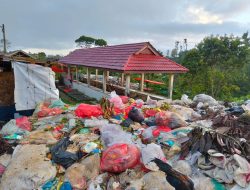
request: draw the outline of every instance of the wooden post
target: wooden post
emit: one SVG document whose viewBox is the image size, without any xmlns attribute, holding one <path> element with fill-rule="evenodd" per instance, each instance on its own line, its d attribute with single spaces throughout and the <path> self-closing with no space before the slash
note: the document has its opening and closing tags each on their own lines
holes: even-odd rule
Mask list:
<svg viewBox="0 0 250 190">
<path fill-rule="evenodd" d="M 98 69 L 96 69 L 96 73 L 95 76 L 96 74 L 95 79 L 98 80 Z"/>
<path fill-rule="evenodd" d="M 145 91 L 144 90 L 144 76 L 145 76 L 143 72 L 141 75 L 140 89 L 141 92 Z"/>
<path fill-rule="evenodd" d="M 107 82 L 109 79 L 109 71 L 107 71 Z"/>
<path fill-rule="evenodd" d="M 67 78 L 70 79 L 70 66 L 68 64 L 67 69 Z"/>
<path fill-rule="evenodd" d="M 90 85 L 90 71 L 88 67 L 87 69 L 87 80 L 88 88 Z"/>
<path fill-rule="evenodd" d="M 121 78 L 121 85 L 123 88 L 124 84 L 124 73 L 122 73 Z"/>
<path fill-rule="evenodd" d="M 104 70 L 103 73 L 103 92 L 106 93 L 106 89 L 107 75 L 107 71 Z"/>
<path fill-rule="evenodd" d="M 130 90 L 130 74 L 127 74 L 126 77 L 126 81 L 125 94 L 127 96 L 129 96 Z"/>
<path fill-rule="evenodd" d="M 173 87 L 174 78 L 174 74 L 170 74 L 169 77 L 169 98 L 172 99 Z"/>
<path fill-rule="evenodd" d="M 76 66 L 76 72 L 75 73 L 76 77 L 76 81 L 79 81 L 78 70 L 78 66 Z"/>
</svg>

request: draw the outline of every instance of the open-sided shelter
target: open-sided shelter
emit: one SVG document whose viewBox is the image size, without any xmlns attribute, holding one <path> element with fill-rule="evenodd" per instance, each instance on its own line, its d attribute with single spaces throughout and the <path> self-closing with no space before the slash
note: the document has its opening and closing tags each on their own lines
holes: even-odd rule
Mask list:
<svg viewBox="0 0 250 190">
<path fill-rule="evenodd" d="M 87 82 L 90 86 L 90 72 L 88 72 L 88 68 L 100 69 L 104 71 L 103 74 L 103 91 L 106 92 L 106 84 L 107 78 L 109 71 L 118 72 L 122 73 L 122 85 L 124 80 L 124 74 L 126 79 L 126 86 L 125 90 L 126 94 L 129 94 L 130 88 L 130 74 L 137 73 L 141 74 L 140 90 L 143 91 L 144 81 L 144 73 L 168 73 L 170 77 L 169 78 L 169 98 L 172 98 L 173 84 L 174 78 L 174 74 L 180 73 L 184 73 L 188 71 L 188 69 L 181 65 L 171 60 L 160 55 L 158 51 L 148 42 L 141 42 L 143 43 L 138 43 L 117 45 L 101 47 L 78 49 L 72 52 L 68 55 L 59 60 L 60 63 L 70 66 L 75 66 L 77 67 L 82 66 L 87 67 Z M 70 69 L 67 70 L 70 72 Z"/>
</svg>

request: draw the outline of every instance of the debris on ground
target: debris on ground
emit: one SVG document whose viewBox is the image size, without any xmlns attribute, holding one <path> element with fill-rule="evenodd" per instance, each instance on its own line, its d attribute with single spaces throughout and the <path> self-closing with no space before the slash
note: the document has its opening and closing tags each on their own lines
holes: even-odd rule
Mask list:
<svg viewBox="0 0 250 190">
<path fill-rule="evenodd" d="M 173 101 L 169 100 L 158 101 L 148 98 L 146 102 L 139 99 L 135 100 L 126 96 L 119 96 L 113 91 L 108 99 L 103 97 L 99 104 L 92 105 L 84 103 L 76 105 L 68 105 L 60 100 L 47 100 L 38 104 L 33 115 L 29 117 L 21 116 L 4 124 L 0 132 L 0 189 L 12 190 L 16 189 L 67 190 L 72 189 L 77 190 L 83 189 L 94 190 L 150 190 L 154 189 L 163 190 L 225 190 L 250 189 L 250 99 L 240 104 L 232 103 L 224 103 L 216 100 L 212 97 L 204 94 L 196 95 L 192 101 L 187 95 L 183 95 L 181 99 Z"/>
</svg>

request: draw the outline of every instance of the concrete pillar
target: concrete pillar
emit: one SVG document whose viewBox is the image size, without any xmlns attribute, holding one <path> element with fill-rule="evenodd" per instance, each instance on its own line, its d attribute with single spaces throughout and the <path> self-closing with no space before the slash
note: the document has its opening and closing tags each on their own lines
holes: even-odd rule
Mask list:
<svg viewBox="0 0 250 190">
<path fill-rule="evenodd" d="M 121 76 L 121 85 L 123 88 L 124 84 L 124 73 L 122 73 Z"/>
<path fill-rule="evenodd" d="M 104 70 L 103 73 L 103 92 L 106 93 L 106 89 L 107 75 L 107 71 Z"/>
<path fill-rule="evenodd" d="M 127 74 L 126 77 L 126 81 L 125 94 L 127 96 L 129 96 L 130 90 L 130 74 Z"/>
<path fill-rule="evenodd" d="M 95 72 L 97 73 L 95 73 L 96 77 L 95 75 L 95 80 L 98 80 L 98 70 L 97 68 Z"/>
<path fill-rule="evenodd" d="M 89 87 L 90 85 L 90 76 L 91 72 L 90 74 L 90 70 L 91 69 L 87 68 L 87 83 Z"/>
<path fill-rule="evenodd" d="M 144 90 L 144 80 L 145 76 L 143 72 L 141 75 L 140 89 L 141 92 L 145 91 Z"/>
<path fill-rule="evenodd" d="M 173 87 L 174 78 L 174 74 L 170 74 L 169 77 L 169 98 L 172 99 Z"/>
</svg>

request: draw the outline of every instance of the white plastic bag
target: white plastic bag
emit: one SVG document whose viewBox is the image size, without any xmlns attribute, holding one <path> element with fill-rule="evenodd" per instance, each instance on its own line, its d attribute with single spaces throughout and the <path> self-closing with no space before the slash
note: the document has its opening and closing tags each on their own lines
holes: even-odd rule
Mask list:
<svg viewBox="0 0 250 190">
<path fill-rule="evenodd" d="M 101 135 L 101 139 L 104 145 L 108 147 L 113 145 L 116 144 L 121 143 L 130 144 L 134 144 L 132 140 L 132 134 L 127 132 L 123 131 L 120 125 L 112 124 L 108 124 L 103 126 L 100 128 Z"/>
<path fill-rule="evenodd" d="M 114 104 L 114 107 L 119 109 L 123 109 L 124 107 L 124 105 L 121 98 L 117 95 L 115 91 L 112 91 L 110 95 L 110 97 L 109 101 Z"/>
<path fill-rule="evenodd" d="M 156 144 L 152 143 L 150 144 L 149 144 L 144 147 L 142 147 L 141 151 L 142 157 L 142 161 L 146 168 L 150 169 L 155 171 L 155 167 L 150 164 L 150 163 L 153 159 L 157 158 L 164 161 L 166 160 L 165 156 L 160 146 Z"/>
</svg>

